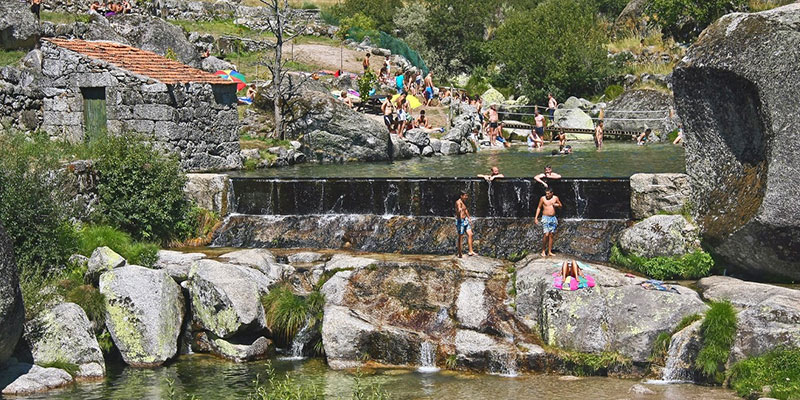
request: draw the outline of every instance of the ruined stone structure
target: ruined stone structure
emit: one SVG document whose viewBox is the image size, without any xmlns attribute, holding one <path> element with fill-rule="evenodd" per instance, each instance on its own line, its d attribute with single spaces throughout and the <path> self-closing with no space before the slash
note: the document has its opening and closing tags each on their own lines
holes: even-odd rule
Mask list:
<svg viewBox="0 0 800 400">
<path fill-rule="evenodd" d="M 184 170 L 192 171 L 226 170 L 241 167 L 238 137 L 239 123 L 237 109 L 236 85 L 213 75 L 147 51 L 112 42 L 54 39 L 43 39 L 41 49 L 43 56 L 41 86 L 43 94 L 41 116 L 41 128 L 52 136 L 71 141 L 89 140 L 102 133 L 116 134 L 135 132 L 151 137 L 158 147 L 178 155 Z"/>
</svg>

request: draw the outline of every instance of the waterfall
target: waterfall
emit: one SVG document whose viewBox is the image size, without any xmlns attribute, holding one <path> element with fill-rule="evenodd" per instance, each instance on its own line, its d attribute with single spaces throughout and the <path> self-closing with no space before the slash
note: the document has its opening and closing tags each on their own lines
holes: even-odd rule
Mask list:
<svg viewBox="0 0 800 400">
<path fill-rule="evenodd" d="M 588 204 L 587 200 L 581 196 L 581 185 L 579 184 L 580 180 L 573 180 L 572 185 L 575 196 L 575 201 L 576 213 L 578 218 L 583 218 L 585 212 L 587 208 Z"/>
<path fill-rule="evenodd" d="M 307 318 L 303 327 L 295 336 L 291 345 L 289 356 L 283 358 L 290 360 L 300 360 L 305 358 L 303 352 L 305 346 L 312 338 L 314 333 L 312 327 L 311 318 Z"/>
<path fill-rule="evenodd" d="M 429 341 L 425 341 L 420 345 L 420 349 L 419 362 L 420 366 L 418 369 L 419 372 L 427 373 L 431 373 L 439 371 L 439 367 L 438 369 L 435 362 L 437 346 Z"/>
<path fill-rule="evenodd" d="M 514 353 L 505 353 L 499 354 L 491 353 L 489 362 L 490 366 L 489 370 L 490 374 L 506 377 L 518 377 L 518 370 L 516 356 Z"/>
<path fill-rule="evenodd" d="M 667 382 L 693 382 L 694 379 L 692 366 L 687 364 L 685 360 L 688 345 L 690 345 L 689 341 L 692 339 L 689 335 L 681 335 L 680 333 L 673 336 L 670 342 L 664 369 L 662 371 L 662 381 Z"/>
</svg>

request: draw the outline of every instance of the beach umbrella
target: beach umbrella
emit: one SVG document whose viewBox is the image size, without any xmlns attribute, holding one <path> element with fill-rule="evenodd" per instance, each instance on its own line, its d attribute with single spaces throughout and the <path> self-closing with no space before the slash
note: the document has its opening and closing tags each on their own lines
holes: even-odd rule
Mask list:
<svg viewBox="0 0 800 400">
<path fill-rule="evenodd" d="M 237 91 L 241 90 L 245 88 L 247 83 L 245 76 L 239 72 L 234 70 L 218 70 L 213 74 L 220 77 L 224 79 L 233 81 L 237 83 Z"/>
<path fill-rule="evenodd" d="M 410 108 L 414 109 L 422 105 L 422 103 L 419 99 L 412 95 L 407 95 L 406 99 L 408 100 Z M 400 96 L 402 94 L 397 94 L 392 97 L 391 102 L 395 103 Z"/>
</svg>

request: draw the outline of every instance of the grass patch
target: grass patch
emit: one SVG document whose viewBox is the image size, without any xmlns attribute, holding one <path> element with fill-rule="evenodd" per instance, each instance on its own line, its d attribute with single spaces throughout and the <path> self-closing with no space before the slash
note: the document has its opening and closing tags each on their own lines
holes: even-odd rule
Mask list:
<svg viewBox="0 0 800 400">
<path fill-rule="evenodd" d="M 290 285 L 284 285 L 275 288 L 261 298 L 264 307 L 267 324 L 277 341 L 284 345 L 290 344 L 295 336 L 304 326 L 307 322 L 319 331 L 319 341 L 312 344 L 318 354 L 322 351 L 321 335 L 324 301 L 324 297 L 317 289 L 305 297 L 293 294 Z"/>
<path fill-rule="evenodd" d="M 292 149 L 291 141 L 287 140 L 283 140 L 272 138 L 259 137 L 255 137 L 248 135 L 240 135 L 240 145 L 242 149 L 255 149 L 264 150 L 268 149 L 272 147 L 283 147 L 287 149 Z"/>
<path fill-rule="evenodd" d="M 712 302 L 700 329 L 702 340 L 702 347 L 698 354 L 695 367 L 710 383 L 722 383 L 724 379 L 724 367 L 729 357 L 735 334 L 737 321 L 736 312 L 729 301 Z"/>
<path fill-rule="evenodd" d="M 88 257 L 97 247 L 106 246 L 112 249 L 126 259 L 128 263 L 147 267 L 151 267 L 157 259 L 158 246 L 152 243 L 140 242 L 134 241 L 130 235 L 115 228 L 105 225 L 93 225 L 85 227 L 78 232 L 79 253 Z"/>
<path fill-rule="evenodd" d="M 757 12 L 769 10 L 775 8 L 789 4 L 797 0 L 750 0 L 748 3 L 748 7 L 749 11 L 753 12 Z"/>
<path fill-rule="evenodd" d="M 293 70 L 307 72 L 312 72 L 320 69 L 311 65 L 296 61 L 288 61 L 285 63 L 285 67 L 290 70 Z"/>
<path fill-rule="evenodd" d="M 23 51 L 9 50 L 0 50 L 0 67 L 15 64 L 19 62 L 27 53 Z"/>
<path fill-rule="evenodd" d="M 221 36 L 234 36 L 247 39 L 262 40 L 275 39 L 273 34 L 266 32 L 261 32 L 254 30 L 242 25 L 238 25 L 234 24 L 233 19 L 215 19 L 217 20 L 205 21 L 175 20 L 168 21 L 175 25 L 179 26 L 189 32 L 200 32 L 206 34 L 210 34 L 217 38 Z"/>
<path fill-rule="evenodd" d="M 511 253 L 507 258 L 508 260 L 512 262 L 516 262 L 520 261 L 526 257 L 529 253 L 529 250 L 525 249 L 518 252 Z"/>
<path fill-rule="evenodd" d="M 628 65 L 627 70 L 628 73 L 639 76 L 646 73 L 650 74 L 654 74 L 666 75 L 670 74 L 673 70 L 675 66 L 675 62 L 664 63 L 660 62 L 648 62 L 644 63 L 632 63 Z"/>
<path fill-rule="evenodd" d="M 57 368 L 65 371 L 73 377 L 80 371 L 80 367 L 78 365 L 74 364 L 61 360 L 57 360 L 52 362 L 40 364 L 39 366 L 45 368 Z"/>
<path fill-rule="evenodd" d="M 729 372 L 729 386 L 740 396 L 753 399 L 763 397 L 769 397 L 783 400 L 792 399 L 800 399 L 800 349 L 777 349 L 761 356 L 750 358 L 736 363 Z M 771 389 L 767 392 L 762 392 L 765 386 Z"/>
<path fill-rule="evenodd" d="M 565 373 L 580 376 L 607 376 L 610 371 L 630 367 L 632 363 L 631 359 L 614 352 L 590 353 L 583 353 L 559 349 L 555 352 L 562 360 L 564 364 Z"/>
<path fill-rule="evenodd" d="M 656 83 L 652 81 L 646 82 L 640 82 L 634 85 L 630 90 L 655 90 L 665 94 L 671 95 L 674 93 L 669 88 L 663 85 Z"/>
<path fill-rule="evenodd" d="M 652 278 L 661 280 L 674 279 L 698 279 L 709 275 L 714 262 L 710 254 L 700 250 L 678 257 L 659 257 L 649 258 L 643 257 L 633 254 L 626 254 L 620 249 L 618 245 L 614 245 L 611 250 L 610 262 L 630 270 L 640 272 Z"/>
<path fill-rule="evenodd" d="M 51 22 L 55 24 L 72 24 L 76 22 L 88 23 L 91 17 L 87 14 L 77 13 L 63 13 L 59 12 L 41 11 L 41 20 Z"/>
</svg>

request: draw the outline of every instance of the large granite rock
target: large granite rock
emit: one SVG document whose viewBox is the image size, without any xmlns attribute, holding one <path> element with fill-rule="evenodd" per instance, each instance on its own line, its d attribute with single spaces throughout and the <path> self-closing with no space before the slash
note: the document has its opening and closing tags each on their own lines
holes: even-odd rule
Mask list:
<svg viewBox="0 0 800 400">
<path fill-rule="evenodd" d="M 138 266 L 130 265 L 103 274 L 100 278 L 99 288 L 101 293 L 105 295 L 106 313 L 106 325 L 125 362 L 132 366 L 150 367 L 160 365 L 175 355 L 178 348 L 178 341 L 184 316 L 184 298 L 178 285 L 164 270 L 153 270 Z"/>
<path fill-rule="evenodd" d="M 645 278 L 629 277 L 611 268 L 593 265 L 591 270 L 583 271 L 595 277 L 597 287 L 570 292 L 554 288 L 552 272 L 560 271 L 561 258 L 529 258 L 517 264 L 516 291 L 516 315 L 532 329 L 538 331 L 547 344 L 581 352 L 596 353 L 610 351 L 629 357 L 635 362 L 647 362 L 658 334 L 673 330 L 685 316 L 703 312 L 708 308 L 693 290 L 676 285 L 677 293 L 646 290 L 639 285 Z"/>
<path fill-rule="evenodd" d="M 4 228 L 0 224 L 0 366 L 4 363 L 13 352 L 18 340 L 22 334 L 25 312 L 18 277 L 17 267 L 10 239 L 6 235 Z"/>
<path fill-rule="evenodd" d="M 676 213 L 680 212 L 690 201 L 691 189 L 688 174 L 670 173 L 650 174 L 640 173 L 630 176 L 631 194 L 631 210 L 634 219 L 643 219 L 657 214 L 662 211 Z"/>
<path fill-rule="evenodd" d="M 700 249 L 700 244 L 697 227 L 688 221 L 681 215 L 654 215 L 624 230 L 620 235 L 619 244 L 624 253 L 630 253 L 649 258 L 658 257 L 682 256 Z"/>
<path fill-rule="evenodd" d="M 686 162 L 694 193 L 696 217 L 707 245 L 734 270 L 761 279 L 800 279 L 800 205 L 797 199 L 800 194 L 800 134 L 800 116 L 797 112 L 797 100 L 800 96 L 800 72 L 793 61 L 800 57 L 800 4 L 796 3 L 758 13 L 733 13 L 723 17 L 708 27 L 674 70 L 674 92 L 679 113 L 684 119 L 686 138 Z"/>
<path fill-rule="evenodd" d="M 702 338 L 700 334 L 701 321 L 696 321 L 672 336 L 668 348 L 666 362 L 662 375 L 662 379 L 666 381 L 687 381 L 691 382 L 700 381 L 701 377 L 696 368 L 695 361 L 702 347 Z"/>
<path fill-rule="evenodd" d="M 91 282 L 97 283 L 100 276 L 104 273 L 123 266 L 126 264 L 126 260 L 120 255 L 110 248 L 106 246 L 101 246 L 94 250 L 88 260 L 87 265 L 87 270 L 85 274 L 86 279 Z"/>
<path fill-rule="evenodd" d="M 199 253 L 185 253 L 177 251 L 165 250 L 159 250 L 157 254 L 158 257 L 152 268 L 165 270 L 177 282 L 182 282 L 187 279 L 192 267 L 196 265 L 198 261 L 206 258 L 205 254 Z"/>
<path fill-rule="evenodd" d="M 510 276 L 502 261 L 481 257 L 466 258 L 456 261 L 435 257 L 398 257 L 392 260 L 374 261 L 370 267 L 351 270 L 340 270 L 322 286 L 326 301 L 322 331 L 322 337 L 329 365 L 334 368 L 351 368 L 360 366 L 366 360 L 388 365 L 420 365 L 423 358 L 441 363 L 446 358 L 454 356 L 458 365 L 467 368 L 496 372 L 509 371 L 525 368 L 524 362 L 533 355 L 541 356 L 545 351 L 534 344 L 536 339 L 526 327 L 515 319 L 507 305 L 509 301 L 506 288 Z"/>
<path fill-rule="evenodd" d="M 800 347 L 800 290 L 744 281 L 730 277 L 712 276 L 700 280 L 697 285 L 703 292 L 703 297 L 708 300 L 717 301 L 728 300 L 740 311 L 737 315 L 737 331 L 728 364 L 750 357 L 761 355 L 771 350 L 782 347 Z"/>
<path fill-rule="evenodd" d="M 388 131 L 381 121 L 369 118 L 345 105 L 328 94 L 314 90 L 303 90 L 286 104 L 289 114 L 286 119 L 288 135 L 293 138 L 303 135 L 303 150 L 308 160 L 320 162 L 373 161 L 389 160 L 390 154 L 390 139 Z M 266 100 L 266 94 L 261 102 L 257 96 L 256 104 L 270 113 L 273 102 Z"/>
<path fill-rule="evenodd" d="M 590 116 L 578 108 L 568 108 L 562 107 L 555 110 L 553 127 L 559 127 L 577 129 L 594 129 L 594 124 Z"/>
<path fill-rule="evenodd" d="M 263 274 L 264 278 L 255 278 L 259 281 L 264 280 L 266 285 L 270 287 L 290 276 L 294 272 L 294 268 L 288 265 L 278 263 L 272 253 L 266 249 L 246 249 L 244 250 L 239 250 L 221 255 L 219 258 L 231 263 L 251 267 L 259 271 Z M 253 271 L 246 271 L 248 274 L 253 275 Z"/>
<path fill-rule="evenodd" d="M 187 181 L 183 191 L 187 197 L 195 202 L 197 206 L 216 213 L 219 217 L 225 217 L 228 213 L 228 204 L 229 188 L 230 184 L 228 175 L 223 174 L 197 173 L 187 174 Z"/>
<path fill-rule="evenodd" d="M 28 2 L 12 1 L 4 1 L 0 3 L 0 49 L 5 49 L 9 50 L 18 49 L 31 49 L 35 46 L 37 38 L 39 34 L 37 21 L 29 9 Z"/>
<path fill-rule="evenodd" d="M 115 17 L 110 21 L 115 32 L 126 39 L 131 45 L 164 56 L 171 51 L 180 62 L 199 68 L 201 64 L 199 54 L 193 43 L 188 41 L 185 31 L 181 28 L 162 19 L 143 14 L 127 14 Z"/>
<path fill-rule="evenodd" d="M 26 324 L 25 334 L 24 338 L 30 350 L 34 363 L 42 365 L 58 362 L 65 362 L 77 365 L 79 369 L 75 376 L 85 378 L 97 378 L 105 376 L 105 364 L 102 352 L 93 331 L 91 323 L 81 307 L 73 303 L 61 303 L 46 312 L 42 315 Z"/>
<path fill-rule="evenodd" d="M 649 0 L 630 0 L 617 18 L 616 23 L 619 26 L 638 26 L 645 16 L 646 8 Z"/>
<path fill-rule="evenodd" d="M 231 342 L 221 338 L 219 338 L 208 332 L 202 332 L 195 334 L 194 338 L 193 346 L 194 351 L 206 353 L 211 353 L 215 355 L 235 362 L 245 362 L 267 358 L 274 349 L 270 340 L 262 336 L 257 337 L 255 340 L 242 343 Z"/>
<path fill-rule="evenodd" d="M 674 109 L 674 101 L 672 95 L 651 89 L 638 89 L 624 92 L 621 96 L 610 102 L 605 110 L 605 129 L 610 130 L 616 129 L 642 132 L 649 127 L 656 134 L 651 136 L 651 140 L 657 138 L 665 140 L 667 134 L 677 129 L 680 121 L 677 116 L 670 117 L 670 109 Z M 645 114 L 641 111 L 650 111 Z"/>
<path fill-rule="evenodd" d="M 19 396 L 42 392 L 67 385 L 73 382 L 73 377 L 64 370 L 56 368 L 45 368 L 35 365 L 24 363 L 16 363 L 3 372 L 4 377 L 14 377 L 13 381 L 9 382 L 0 382 L 0 387 L 2 387 L 2 394 L 8 396 L 14 395 Z"/>
<path fill-rule="evenodd" d="M 263 332 L 266 327 L 265 314 L 260 299 L 261 292 L 257 283 L 248 272 L 248 267 L 231 264 L 226 264 L 210 260 L 200 260 L 198 264 L 189 274 L 188 286 L 191 309 L 195 324 L 221 338 L 230 338 L 238 334 L 257 334 Z"/>
</svg>

